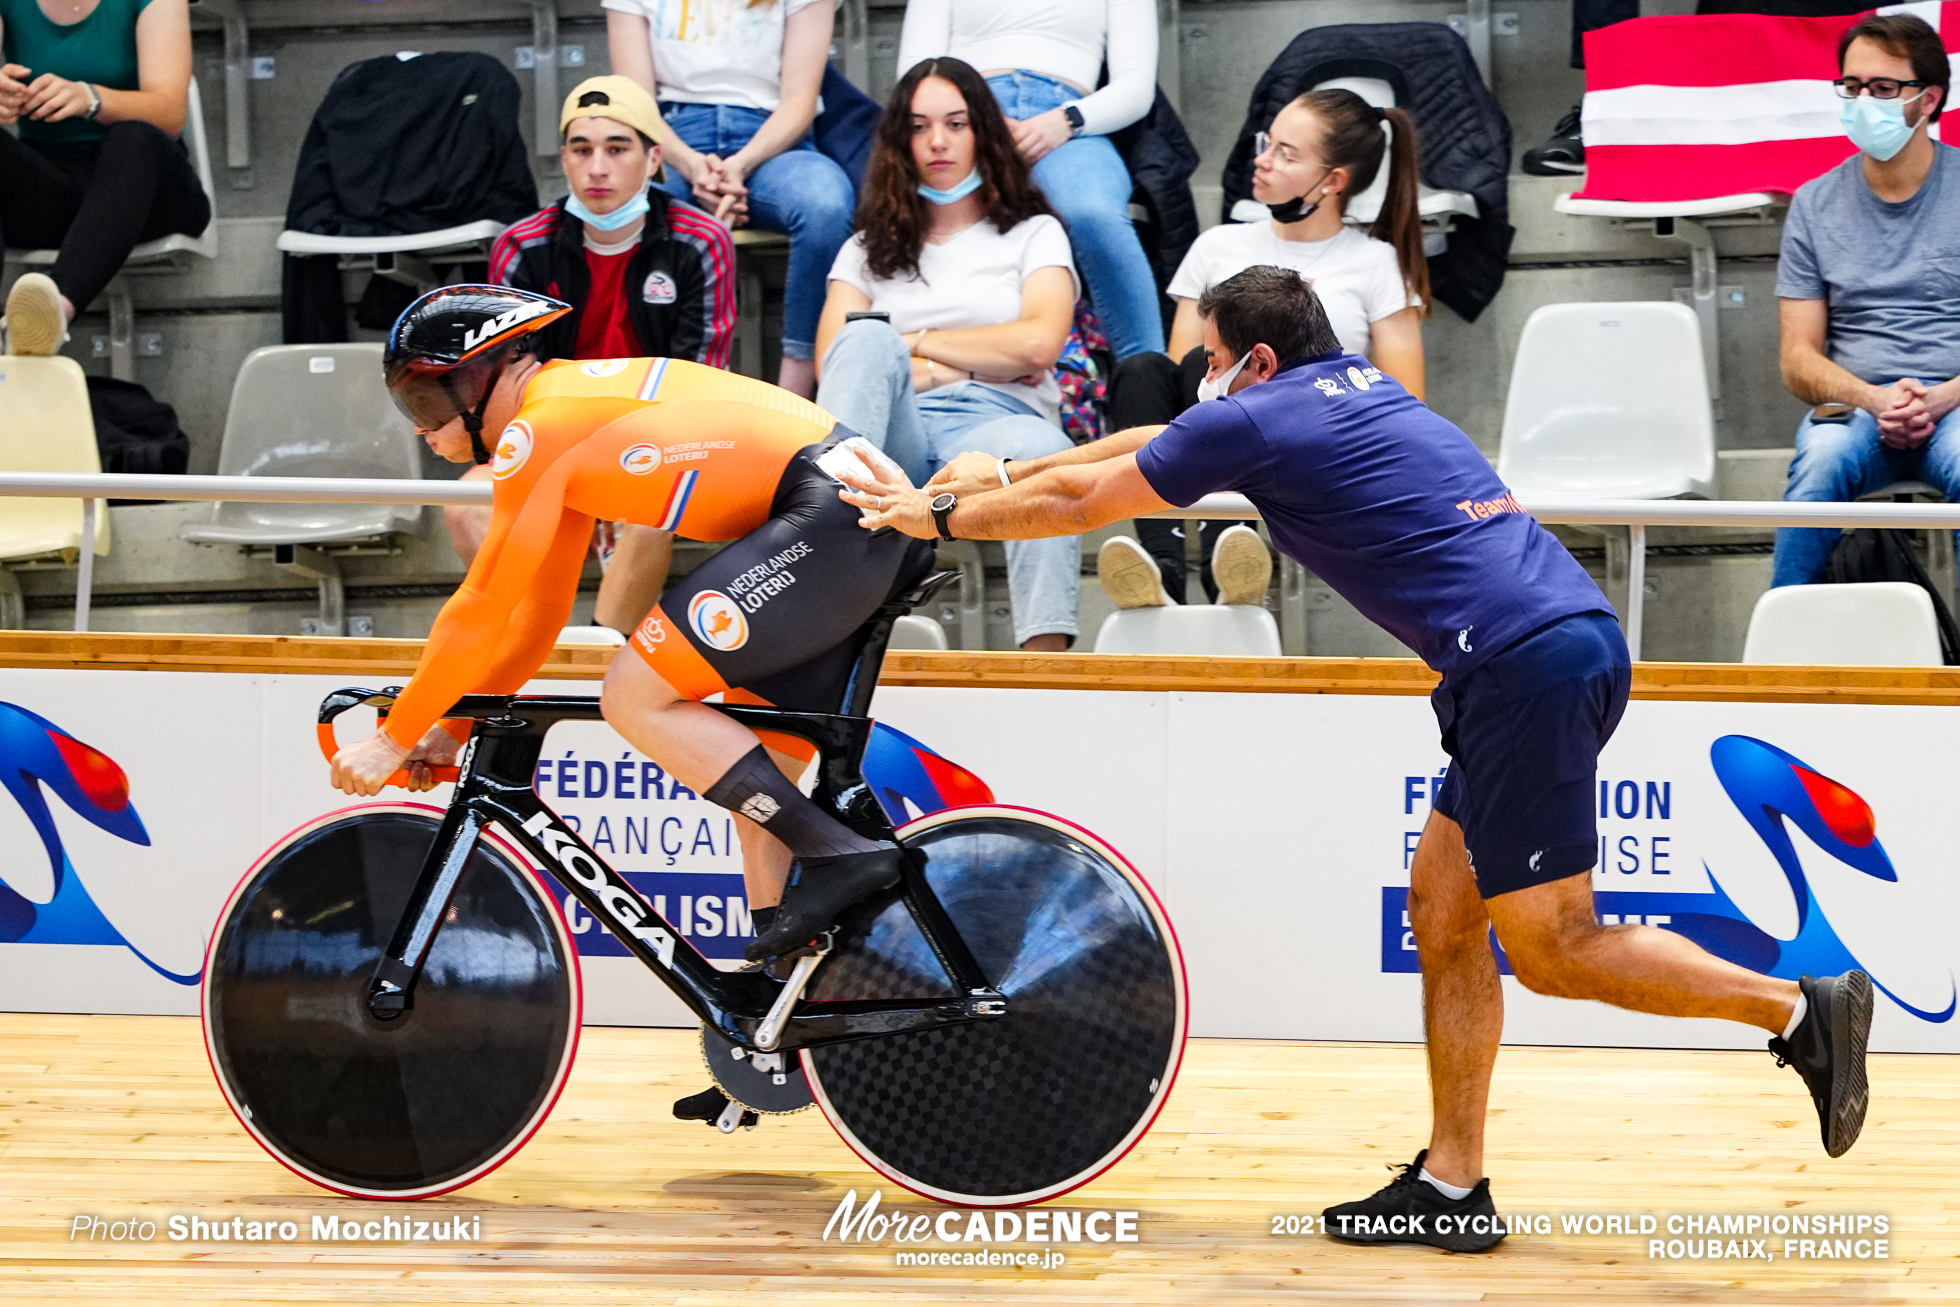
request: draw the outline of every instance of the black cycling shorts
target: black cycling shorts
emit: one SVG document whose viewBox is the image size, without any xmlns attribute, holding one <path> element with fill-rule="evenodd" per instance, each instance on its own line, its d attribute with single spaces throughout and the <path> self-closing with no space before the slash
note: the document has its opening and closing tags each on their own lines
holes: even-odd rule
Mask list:
<svg viewBox="0 0 1960 1307">
<path fill-rule="evenodd" d="M 851 668 L 860 649 L 854 637 L 881 605 L 921 581 L 934 567 L 934 547 L 890 528 L 868 531 L 859 525 L 859 511 L 841 500 L 842 483 L 816 465 L 818 456 L 855 433 L 839 425 L 827 442 L 800 450 L 784 470 L 766 522 L 707 561 L 671 588 L 634 635 L 632 645 L 675 690 L 700 701 L 719 693 L 726 702 L 764 703 L 796 711 L 840 712 Z"/>
</svg>

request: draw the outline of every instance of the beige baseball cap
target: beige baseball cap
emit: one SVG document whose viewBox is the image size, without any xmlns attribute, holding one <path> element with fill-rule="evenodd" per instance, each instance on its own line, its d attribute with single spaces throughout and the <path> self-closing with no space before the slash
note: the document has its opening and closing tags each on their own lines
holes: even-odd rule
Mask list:
<svg viewBox="0 0 1960 1307">
<path fill-rule="evenodd" d="M 561 136 L 576 119 L 583 117 L 604 117 L 625 124 L 658 143 L 662 118 L 652 97 L 644 88 L 626 76 L 614 74 L 589 78 L 577 85 L 567 96 L 562 107 L 560 121 Z M 664 164 L 654 171 L 654 181 L 664 180 Z M 604 98 L 582 105 L 581 100 L 594 95 Z"/>
</svg>

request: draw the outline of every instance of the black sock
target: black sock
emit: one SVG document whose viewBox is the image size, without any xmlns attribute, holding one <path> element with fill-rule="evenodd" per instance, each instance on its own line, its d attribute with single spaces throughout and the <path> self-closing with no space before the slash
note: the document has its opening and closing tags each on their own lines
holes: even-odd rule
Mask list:
<svg viewBox="0 0 1960 1307">
<path fill-rule="evenodd" d="M 753 908 L 750 912 L 754 935 L 759 936 L 766 934 L 772 926 L 779 910 L 777 905 Z"/>
<path fill-rule="evenodd" d="M 784 844 L 799 859 L 875 851 L 891 847 L 889 843 L 866 839 L 828 815 L 799 791 L 778 768 L 764 747 L 760 745 L 736 762 L 723 777 L 703 793 L 703 798 L 754 820 Z"/>
</svg>

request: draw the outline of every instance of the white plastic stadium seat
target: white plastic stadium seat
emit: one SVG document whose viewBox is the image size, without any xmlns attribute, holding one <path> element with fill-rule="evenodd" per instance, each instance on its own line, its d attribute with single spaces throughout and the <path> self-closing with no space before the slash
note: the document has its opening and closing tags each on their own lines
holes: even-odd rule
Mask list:
<svg viewBox="0 0 1960 1307">
<path fill-rule="evenodd" d="M 927 650 L 942 651 L 949 649 L 949 643 L 941 624 L 928 618 L 916 615 L 904 615 L 895 620 L 888 648 L 895 650 Z"/>
<path fill-rule="evenodd" d="M 380 342 L 263 347 L 247 357 L 235 382 L 219 459 L 220 475 L 421 479 L 419 443 L 410 423 L 395 409 L 383 383 Z M 199 543 L 257 546 L 316 544 L 357 540 L 397 533 L 424 534 L 425 509 L 412 505 L 228 503 L 215 504 L 209 521 L 183 529 L 183 538 Z"/>
<path fill-rule="evenodd" d="M 1520 496 L 1560 499 L 1707 497 L 1712 493 L 1716 463 L 1712 417 L 1697 316 L 1686 306 L 1658 301 L 1549 304 L 1534 311 L 1525 324 L 1509 389 L 1497 468 L 1500 478 Z"/>
<path fill-rule="evenodd" d="M 38 357 L 0 356 L 0 469 L 12 472 L 100 473 L 101 467 L 84 372 L 75 361 L 63 356 Z M 0 496 L 0 559 L 26 559 L 80 550 L 82 540 L 82 500 Z M 95 554 L 107 555 L 110 544 L 109 520 L 103 500 L 96 501 Z"/>
<path fill-rule="evenodd" d="M 1117 610 L 1106 618 L 1097 636 L 1094 653 L 1105 654 L 1197 655 L 1225 657 L 1278 657 L 1282 652 L 1277 624 L 1270 612 L 1256 606 L 1191 604 Z"/>
<path fill-rule="evenodd" d="M 1938 666 L 1943 662 L 1933 603 L 1925 589 L 1908 581 L 1867 583 L 1801 585 L 1772 588 L 1758 601 L 1750 620 L 1742 659 L 1743 663 L 1872 666 Z"/>
</svg>

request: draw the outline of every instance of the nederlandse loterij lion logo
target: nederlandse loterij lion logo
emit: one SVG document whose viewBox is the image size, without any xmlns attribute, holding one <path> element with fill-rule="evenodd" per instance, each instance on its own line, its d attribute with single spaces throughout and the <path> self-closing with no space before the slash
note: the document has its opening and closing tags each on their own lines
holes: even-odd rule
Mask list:
<svg viewBox="0 0 1960 1307">
<path fill-rule="evenodd" d="M 711 590 L 698 593 L 690 603 L 688 612 L 690 623 L 703 641 L 718 651 L 731 652 L 742 647 L 748 639 L 749 630 L 746 618 L 739 606 L 728 595 Z"/>
<path fill-rule="evenodd" d="M 499 437 L 494 453 L 492 465 L 493 479 L 505 479 L 518 471 L 528 459 L 533 447 L 533 433 L 526 422 L 516 421 L 509 425 Z"/>
<path fill-rule="evenodd" d="M 580 371 L 586 376 L 601 379 L 617 375 L 625 370 L 629 360 L 621 359 L 589 361 L 581 365 Z"/>
<path fill-rule="evenodd" d="M 662 453 L 660 447 L 650 444 L 636 444 L 623 451 L 620 457 L 620 466 L 631 475 L 646 475 L 658 469 L 661 463 Z"/>
</svg>

